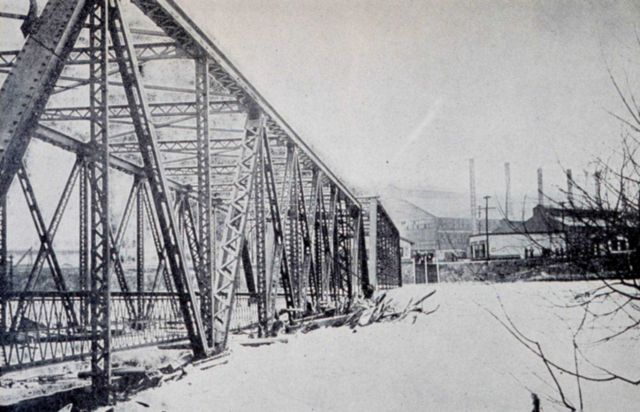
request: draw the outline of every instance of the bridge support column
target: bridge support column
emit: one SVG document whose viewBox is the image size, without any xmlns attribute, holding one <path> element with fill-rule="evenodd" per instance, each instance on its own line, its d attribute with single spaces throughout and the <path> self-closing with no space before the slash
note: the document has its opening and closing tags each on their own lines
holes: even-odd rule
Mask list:
<svg viewBox="0 0 640 412">
<path fill-rule="evenodd" d="M 101 403 L 108 403 L 111 383 L 110 283 L 111 265 L 111 232 L 109 208 L 109 154 L 108 79 L 109 47 L 107 27 L 109 23 L 108 0 L 97 0 L 93 5 L 89 16 L 91 54 L 90 77 L 91 132 L 90 143 L 96 150 L 89 159 L 91 190 L 91 242 L 90 291 L 91 346 L 92 386 L 96 400 Z"/>
<path fill-rule="evenodd" d="M 198 235 L 200 255 L 197 269 L 200 282 L 200 308 L 205 336 L 209 346 L 213 348 L 213 332 L 214 328 L 213 309 L 213 254 L 212 241 L 213 235 L 212 214 L 210 158 L 211 154 L 210 143 L 210 130 L 209 111 L 210 99 L 209 64 L 206 58 L 196 59 L 195 83 L 196 87 L 197 152 L 198 212 Z"/>
</svg>

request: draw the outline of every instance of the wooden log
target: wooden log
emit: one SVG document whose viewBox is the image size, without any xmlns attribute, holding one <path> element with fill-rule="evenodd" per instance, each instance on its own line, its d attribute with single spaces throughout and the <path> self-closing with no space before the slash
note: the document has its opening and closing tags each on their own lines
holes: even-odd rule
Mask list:
<svg viewBox="0 0 640 412">
<path fill-rule="evenodd" d="M 231 351 L 227 350 L 223 352 L 214 356 L 209 357 L 204 359 L 197 360 L 192 363 L 195 366 L 197 366 L 212 362 L 226 357 L 230 355 Z"/>
<path fill-rule="evenodd" d="M 161 350 L 186 350 L 191 349 L 191 347 L 190 343 L 186 342 L 175 342 L 177 343 L 161 344 L 156 347 Z"/>
<path fill-rule="evenodd" d="M 209 364 L 201 367 L 200 370 L 206 370 L 219 366 L 223 365 L 228 363 L 228 359 L 226 359 L 224 360 L 213 364 Z"/>
<path fill-rule="evenodd" d="M 268 345 L 279 342 L 284 343 L 288 343 L 288 338 L 282 337 L 276 337 L 272 338 L 256 338 L 237 342 L 243 346 L 252 346 L 250 347 L 257 346 Z"/>
<path fill-rule="evenodd" d="M 344 323 L 345 319 L 346 321 L 350 315 L 340 315 L 328 318 L 320 319 L 309 322 L 304 326 L 311 327 L 334 326 L 341 322 Z"/>
</svg>

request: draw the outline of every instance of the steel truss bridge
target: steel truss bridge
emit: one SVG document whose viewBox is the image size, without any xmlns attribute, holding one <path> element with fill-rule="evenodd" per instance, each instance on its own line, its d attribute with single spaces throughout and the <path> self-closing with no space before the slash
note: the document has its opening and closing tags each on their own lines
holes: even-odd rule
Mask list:
<svg viewBox="0 0 640 412">
<path fill-rule="evenodd" d="M 205 357 L 225 350 L 230 330 L 253 326 L 265 337 L 278 316 L 294 320 L 331 310 L 338 314 L 383 278 L 387 287 L 400 278 L 398 231 L 376 200 L 366 199 L 366 209 L 358 200 L 173 0 L 133 0 L 125 6 L 120 0 L 49 0 L 43 10 L 30 10 L 29 16 L 4 12 L 0 16 L 23 20 L 25 39 L 21 49 L 0 51 L 0 297 L 1 301 L 0 338 L 2 371 L 91 357 L 92 385 L 97 397 L 106 402 L 111 382 L 112 351 L 187 339 L 196 357 Z M 57 195 L 57 203 L 46 208 L 37 193 L 39 166 L 31 152 L 34 145 L 60 161 L 56 169 L 69 171 Z M 30 267 L 9 261 L 12 238 L 22 234 L 7 229 L 18 212 L 12 210 L 15 198 L 25 198 L 20 233 L 32 222 L 39 244 Z M 54 241 L 64 222 L 72 222 L 76 244 L 74 269 L 64 264 Z M 365 223 L 370 251 L 376 263 L 367 263 Z M 126 198 L 123 206 L 113 199 Z"/>
</svg>

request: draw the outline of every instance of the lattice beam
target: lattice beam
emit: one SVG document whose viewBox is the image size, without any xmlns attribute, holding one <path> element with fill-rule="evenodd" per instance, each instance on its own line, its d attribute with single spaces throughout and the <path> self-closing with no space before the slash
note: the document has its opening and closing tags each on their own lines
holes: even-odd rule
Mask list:
<svg viewBox="0 0 640 412">
<path fill-rule="evenodd" d="M 264 118 L 259 110 L 255 108 L 249 111 L 245 127 L 246 131 L 242 145 L 242 150 L 238 161 L 231 198 L 227 210 L 220 249 L 220 258 L 216 270 L 213 313 L 214 331 L 214 340 L 217 351 L 225 350 L 230 319 L 242 249 L 245 238 L 245 226 L 247 218 L 249 202 L 255 171 L 256 150 L 258 146 L 257 142 L 263 132 L 264 124 Z"/>
<path fill-rule="evenodd" d="M 197 103 L 190 101 L 188 102 L 161 102 L 149 104 L 150 114 L 153 118 L 184 116 L 195 116 L 198 114 Z M 68 121 L 91 120 L 91 108 L 87 106 L 74 106 L 72 107 L 53 107 L 45 109 L 40 117 L 40 121 Z M 243 113 L 237 102 L 233 100 L 226 101 L 210 101 L 209 105 L 211 113 L 219 113 L 232 114 Z M 127 119 L 131 118 L 131 109 L 129 105 L 111 105 L 109 108 L 109 115 L 110 119 Z"/>
</svg>

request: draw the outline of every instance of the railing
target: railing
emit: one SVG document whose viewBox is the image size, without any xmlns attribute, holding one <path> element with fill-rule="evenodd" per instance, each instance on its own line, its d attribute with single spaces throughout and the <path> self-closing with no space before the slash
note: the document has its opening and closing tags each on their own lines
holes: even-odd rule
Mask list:
<svg viewBox="0 0 640 412">
<path fill-rule="evenodd" d="M 0 359 L 0 372 L 10 370 L 78 359 L 91 356 L 91 326 L 89 316 L 89 292 L 71 292 L 64 294 L 57 292 L 14 292 L 7 295 L 6 315 L 0 338 L 0 345 L 2 352 Z M 139 347 L 179 341 L 187 338 L 186 332 L 177 299 L 177 294 L 163 292 L 129 293 L 113 292 L 111 300 L 111 341 L 113 352 Z M 230 328 L 235 331 L 252 327 L 257 324 L 257 304 L 249 293 L 237 293 Z M 80 326 L 73 327 L 68 321 L 63 304 L 63 299 L 66 295 L 71 302 Z M 15 326 L 11 325 L 15 317 L 21 296 L 24 301 L 24 309 Z M 275 305 L 278 310 L 286 305 L 282 297 L 278 297 Z M 136 310 L 132 318 L 127 305 L 128 298 Z"/>
<path fill-rule="evenodd" d="M 30 292 L 26 293 L 11 293 L 7 295 L 6 315 L 1 338 L 2 356 L 0 360 L 0 371 L 82 358 L 90 355 L 91 337 L 91 326 L 88 316 L 89 304 L 89 294 L 85 292 L 72 292 L 64 294 L 56 292 Z M 112 347 L 114 351 L 184 339 L 186 334 L 180 314 L 177 310 L 176 295 L 169 293 L 112 293 L 111 303 L 111 327 Z M 80 325 L 74 327 L 69 322 L 63 306 L 63 299 L 66 295 L 69 299 Z M 127 309 L 126 298 L 132 299 L 136 304 L 138 310 L 133 319 Z M 21 316 L 17 316 L 20 297 L 24 302 L 24 309 Z"/>
<path fill-rule="evenodd" d="M 232 331 L 236 331 L 257 326 L 258 319 L 257 306 L 257 301 L 248 293 L 236 293 L 236 296 L 231 319 L 230 328 Z M 286 307 L 286 303 L 283 295 L 278 295 L 276 299 L 276 312 Z"/>
</svg>

